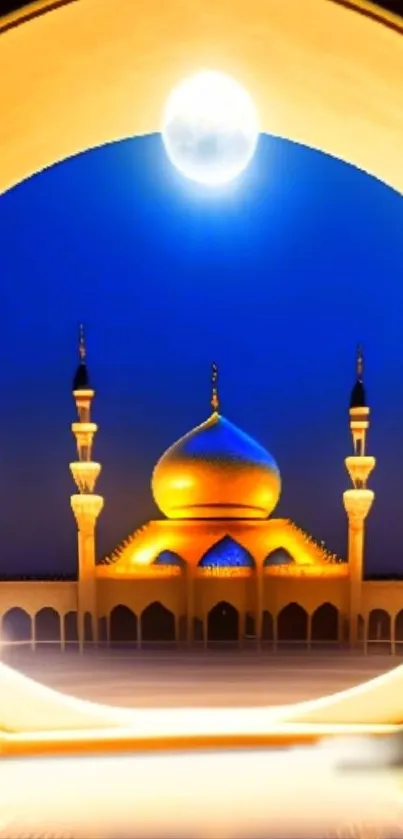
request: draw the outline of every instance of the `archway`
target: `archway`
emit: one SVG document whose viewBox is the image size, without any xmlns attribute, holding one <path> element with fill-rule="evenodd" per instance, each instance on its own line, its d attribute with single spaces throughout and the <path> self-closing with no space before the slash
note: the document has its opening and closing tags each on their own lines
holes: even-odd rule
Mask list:
<svg viewBox="0 0 403 839">
<path fill-rule="evenodd" d="M 204 631 L 203 620 L 198 617 L 194 617 L 193 622 L 193 641 L 196 643 L 200 643 L 204 641 Z"/>
<path fill-rule="evenodd" d="M 155 601 L 147 606 L 141 614 L 141 639 L 145 642 L 175 642 L 176 638 L 175 627 L 175 617 L 172 611 L 168 610 L 160 601 Z"/>
<path fill-rule="evenodd" d="M 235 642 L 239 640 L 239 612 L 233 605 L 225 601 L 221 601 L 214 606 L 208 613 L 207 630 L 207 638 L 209 642 Z"/>
<path fill-rule="evenodd" d="M 308 614 L 302 606 L 294 602 L 284 607 L 280 612 L 277 619 L 277 636 L 279 641 L 298 642 L 306 642 L 308 633 Z"/>
<path fill-rule="evenodd" d="M 396 642 L 401 643 L 403 642 L 403 609 L 396 615 L 395 622 L 395 638 Z"/>
<path fill-rule="evenodd" d="M 154 560 L 152 564 L 156 566 L 171 567 L 180 567 L 178 568 L 183 569 L 187 566 L 184 560 L 179 554 L 167 549 L 160 552 Z"/>
<path fill-rule="evenodd" d="M 290 565 L 295 564 L 295 561 L 291 554 L 286 549 L 282 548 L 277 548 L 269 553 L 266 557 L 263 562 L 263 567 L 278 566 Z"/>
<path fill-rule="evenodd" d="M 78 617 L 76 611 L 69 611 L 64 617 L 64 623 L 65 641 L 67 645 L 73 645 L 78 643 Z"/>
<path fill-rule="evenodd" d="M 386 642 L 391 640 L 391 616 L 385 609 L 372 609 L 369 615 L 368 626 L 368 641 L 373 642 Z"/>
<path fill-rule="evenodd" d="M 187 640 L 188 632 L 188 616 L 183 614 L 179 617 L 178 626 L 178 639 L 180 642 L 184 642 Z"/>
<path fill-rule="evenodd" d="M 84 643 L 94 643 L 94 638 L 92 620 L 92 616 L 89 612 L 85 612 L 84 617 Z"/>
<path fill-rule="evenodd" d="M 226 535 L 211 546 L 202 557 L 197 565 L 201 568 L 219 569 L 244 568 L 253 568 L 255 564 L 252 556 L 248 550 L 241 545 L 238 541 L 227 535 Z"/>
<path fill-rule="evenodd" d="M 358 614 L 357 619 L 357 638 L 359 642 L 365 642 L 365 622 L 364 617 L 360 614 Z M 347 639 L 348 637 L 348 631 L 347 633 Z"/>
<path fill-rule="evenodd" d="M 255 618 L 254 614 L 248 612 L 245 617 L 245 639 L 250 640 L 255 639 L 256 635 L 256 625 Z"/>
<path fill-rule="evenodd" d="M 354 164 L 403 192 L 403 177 L 400 156 L 402 131 L 399 117 L 401 110 L 401 35 L 387 13 L 378 8 L 375 18 L 361 1 L 330 3 L 302 0 L 294 6 L 274 0 L 241 0 L 236 5 L 216 0 L 206 15 L 200 2 L 189 2 L 186 15 L 181 3 L 158 3 L 159 23 L 157 27 L 146 3 L 122 3 L 112 25 L 114 34 L 111 44 L 110 15 L 114 8 L 113 0 L 97 0 L 97 16 L 92 14 L 92 4 L 80 3 L 36 4 L 53 10 L 41 15 L 35 7 L 35 22 L 15 24 L 1 34 L 3 67 L 9 79 L 0 96 L 0 108 L 3 119 L 0 192 L 52 164 L 92 147 L 131 136 L 158 131 L 165 94 L 177 83 L 179 69 L 194 66 L 194 60 L 215 32 L 216 42 L 224 45 L 224 70 L 250 88 L 260 117 L 261 131 L 292 139 Z M 377 102 L 388 101 L 388 120 L 379 118 Z M 352 100 L 356 109 L 355 131 L 351 132 L 349 121 Z M 307 35 L 306 18 L 314 20 L 316 38 Z M 144 62 L 151 53 L 148 84 L 144 86 Z M 304 84 L 295 89 L 292 79 L 299 83 L 299 67 L 304 66 Z M 32 72 L 27 75 L 20 55 L 26 55 Z M 327 54 L 322 45 L 331 41 L 336 47 Z M 105 45 L 109 48 L 110 61 L 104 61 Z M 251 33 L 259 31 L 258 49 Z M 115 108 L 117 83 L 120 107 Z M 387 30 L 377 21 L 386 20 Z M 172 50 L 172 32 L 177 36 Z M 139 103 L 133 113 L 132 101 Z M 27 18 L 23 9 L 20 20 Z"/>
<path fill-rule="evenodd" d="M 51 607 L 44 607 L 36 613 L 34 618 L 35 630 L 35 639 L 37 643 L 54 644 L 60 644 L 61 636 L 61 617 L 57 611 Z"/>
<path fill-rule="evenodd" d="M 273 641 L 274 635 L 274 623 L 272 614 L 268 611 L 264 609 L 262 620 L 262 641 Z"/>
<path fill-rule="evenodd" d="M 30 615 L 23 609 L 19 607 L 13 607 L 4 614 L 1 624 L 1 630 L 0 639 L 2 643 L 12 642 L 17 643 L 29 642 L 32 637 L 32 621 Z"/>
<path fill-rule="evenodd" d="M 105 615 L 98 618 L 98 637 L 99 643 L 103 644 L 103 645 L 107 644 L 108 640 L 108 619 Z"/>
<path fill-rule="evenodd" d="M 326 602 L 316 609 L 312 616 L 311 633 L 311 640 L 314 642 L 337 642 L 339 639 L 339 614 L 338 610 L 333 604 Z"/>
<path fill-rule="evenodd" d="M 128 643 L 137 641 L 137 617 L 131 609 L 124 605 L 120 604 L 113 608 L 110 614 L 110 637 L 111 643 Z"/>
</svg>

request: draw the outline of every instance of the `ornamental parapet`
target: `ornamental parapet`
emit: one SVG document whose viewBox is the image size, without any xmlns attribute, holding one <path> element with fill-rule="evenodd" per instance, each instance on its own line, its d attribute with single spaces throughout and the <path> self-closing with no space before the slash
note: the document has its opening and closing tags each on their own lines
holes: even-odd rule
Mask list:
<svg viewBox="0 0 403 839">
<path fill-rule="evenodd" d="M 169 579 L 184 576 L 185 570 L 178 566 L 160 566 L 156 565 L 140 566 L 133 565 L 129 566 L 123 566 L 117 563 L 103 563 L 96 566 L 96 578 L 133 579 Z"/>
<path fill-rule="evenodd" d="M 235 578 L 249 578 L 254 576 L 255 572 L 255 568 L 234 566 L 235 567 L 227 566 L 216 567 L 197 567 L 195 570 L 195 577 L 200 579 Z"/>
<path fill-rule="evenodd" d="M 264 576 L 288 578 L 321 578 L 346 578 L 350 575 L 347 562 L 340 562 L 338 563 L 332 563 L 321 565 L 302 565 L 292 564 L 288 565 L 268 566 L 263 568 Z"/>
</svg>

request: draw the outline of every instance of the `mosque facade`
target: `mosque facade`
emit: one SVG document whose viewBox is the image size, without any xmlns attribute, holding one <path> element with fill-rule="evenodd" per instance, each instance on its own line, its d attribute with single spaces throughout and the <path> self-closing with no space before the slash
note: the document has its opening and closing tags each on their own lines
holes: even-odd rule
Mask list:
<svg viewBox="0 0 403 839">
<path fill-rule="evenodd" d="M 403 582 L 364 580 L 364 547 L 365 523 L 375 496 L 367 484 L 376 460 L 366 452 L 370 416 L 363 380 L 363 360 L 361 350 L 357 355 L 356 381 L 351 394 L 349 413 L 352 450 L 345 463 L 351 486 L 342 496 L 348 521 L 348 543 L 345 559 L 333 555 L 290 520 L 273 516 L 281 491 L 281 476 L 275 460 L 264 448 L 220 414 L 217 367 L 212 367 L 211 415 L 164 452 L 152 474 L 152 492 L 162 517 L 134 531 L 110 557 L 96 561 L 96 525 L 105 500 L 95 492 L 101 466 L 91 458 L 97 427 L 92 418 L 93 391 L 88 372 L 83 331 L 79 343 L 79 362 L 72 387 L 78 417 L 72 425 L 78 459 L 69 466 L 78 491 L 70 499 L 77 526 L 78 556 L 76 580 L 9 580 L 0 582 L 0 639 L 5 646 L 9 644 L 73 646 L 126 644 L 141 647 L 151 643 L 193 646 L 223 642 L 248 646 L 298 644 L 307 647 L 322 644 L 347 645 L 367 649 L 369 644 L 389 644 L 392 653 L 403 639 Z"/>
</svg>

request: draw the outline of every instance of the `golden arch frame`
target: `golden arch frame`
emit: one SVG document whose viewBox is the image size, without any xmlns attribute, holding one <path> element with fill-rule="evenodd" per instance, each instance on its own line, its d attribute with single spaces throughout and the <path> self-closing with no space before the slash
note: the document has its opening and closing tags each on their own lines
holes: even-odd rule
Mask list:
<svg viewBox="0 0 403 839">
<path fill-rule="evenodd" d="M 168 91 L 180 78 L 204 65 L 229 72 L 248 88 L 257 103 L 263 131 L 319 149 L 363 169 L 403 194 L 403 21 L 359 0 L 283 0 L 216 0 L 202 4 L 197 0 L 136 0 L 40 0 L 16 15 L 0 20 L 0 78 L 8 80 L 0 89 L 0 194 L 26 178 L 55 163 L 90 148 L 129 137 L 158 131 L 161 109 Z"/>
</svg>

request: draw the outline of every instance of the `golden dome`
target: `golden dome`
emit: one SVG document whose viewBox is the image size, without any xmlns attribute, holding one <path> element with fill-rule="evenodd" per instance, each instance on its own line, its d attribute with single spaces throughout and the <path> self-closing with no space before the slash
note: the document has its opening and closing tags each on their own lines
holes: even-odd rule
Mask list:
<svg viewBox="0 0 403 839">
<path fill-rule="evenodd" d="M 152 480 L 153 495 L 160 510 L 170 519 L 266 519 L 277 505 L 281 489 L 281 481 L 278 467 L 271 455 L 249 436 L 215 411 L 207 421 L 192 430 L 167 450 L 156 465 Z"/>
</svg>

